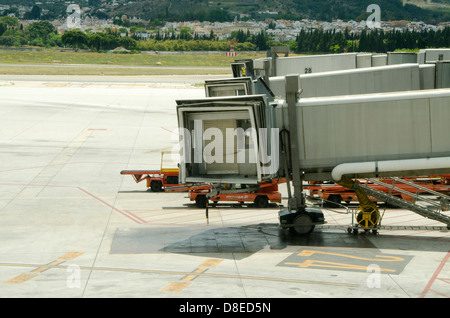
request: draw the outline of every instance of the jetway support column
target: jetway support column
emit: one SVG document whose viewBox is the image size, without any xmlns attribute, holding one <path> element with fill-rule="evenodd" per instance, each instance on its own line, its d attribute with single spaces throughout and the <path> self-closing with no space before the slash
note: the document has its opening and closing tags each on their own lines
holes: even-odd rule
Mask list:
<svg viewBox="0 0 450 318">
<path fill-rule="evenodd" d="M 292 163 L 292 176 L 294 189 L 294 193 L 293 197 L 289 199 L 289 208 L 295 210 L 304 207 L 305 203 L 303 194 L 302 179 L 302 174 L 300 170 L 298 132 L 298 126 L 296 108 L 298 94 L 301 92 L 300 81 L 299 75 L 289 75 L 285 77 L 286 99 L 288 106 L 289 127 L 290 143 L 290 151 Z"/>
<path fill-rule="evenodd" d="M 275 46 L 270 49 L 270 52 L 272 60 L 272 67 L 271 76 L 277 76 L 277 63 L 278 53 L 284 53 L 286 58 L 288 55 L 289 57 L 289 47 L 285 46 Z"/>
<path fill-rule="evenodd" d="M 289 197 L 288 208 L 280 211 L 279 214 L 280 224 L 282 228 L 288 228 L 295 233 L 302 235 L 311 233 L 314 229 L 316 225 L 325 224 L 323 212 L 319 209 L 313 208 L 305 206 L 305 198 L 303 194 L 303 185 L 302 187 L 303 175 L 301 170 L 300 153 L 299 155 L 300 144 L 298 132 L 299 123 L 297 113 L 297 104 L 298 96 L 301 92 L 300 78 L 298 74 L 296 75 L 289 75 L 285 77 L 286 99 L 288 106 L 289 144 L 285 145 L 289 147 L 289 151 L 291 162 L 290 166 L 285 167 L 287 182 Z M 294 192 L 291 197 L 289 177 L 292 177 Z M 292 176 L 288 175 L 289 168 L 292 170 Z"/>
</svg>

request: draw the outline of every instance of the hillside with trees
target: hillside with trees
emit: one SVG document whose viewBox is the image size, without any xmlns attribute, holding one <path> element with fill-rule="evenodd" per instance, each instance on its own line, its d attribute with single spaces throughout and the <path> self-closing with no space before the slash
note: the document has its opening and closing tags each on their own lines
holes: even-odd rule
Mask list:
<svg viewBox="0 0 450 318">
<path fill-rule="evenodd" d="M 366 19 L 369 14 L 366 10 L 367 6 L 373 3 L 373 0 L 243 0 L 239 1 L 231 0 L 139 0 L 135 1 L 119 0 L 74 0 L 69 3 L 79 4 L 82 8 L 86 9 L 85 14 L 98 15 L 105 17 L 113 17 L 125 15 L 131 17 L 135 16 L 146 20 L 157 19 L 168 21 L 186 21 L 190 20 L 211 21 L 232 21 L 237 15 L 244 19 L 257 19 L 273 18 L 276 12 L 278 19 L 313 19 L 327 21 L 334 19 L 353 20 L 359 20 Z M 450 21 L 450 0 L 433 0 L 434 4 L 444 5 L 439 7 L 427 6 L 421 6 L 426 0 L 410 0 L 403 6 L 403 0 L 379 0 L 375 2 L 381 7 L 381 18 L 386 21 L 399 20 L 437 22 Z M 62 0 L 40 2 L 33 0 L 2 0 L 2 4 L 14 6 L 24 5 L 31 8 L 37 5 L 43 12 L 27 12 L 29 18 L 38 15 L 43 19 L 52 19 L 64 16 L 67 3 Z"/>
<path fill-rule="evenodd" d="M 52 24 L 47 21 L 37 21 L 32 23 L 24 28 L 16 17 L 0 17 L 0 46 L 15 47 L 25 46 L 52 47 L 69 47 L 75 49 L 87 49 L 92 51 L 101 52 L 112 50 L 118 47 L 123 47 L 131 53 L 145 51 L 229 51 L 229 44 L 227 40 L 217 40 L 214 34 L 199 36 L 193 33 L 187 28 L 178 33 L 162 34 L 158 31 L 152 34 L 150 38 L 146 40 L 139 39 L 134 34 L 124 37 L 120 35 L 121 31 L 109 28 L 103 33 L 89 33 L 77 29 L 58 34 Z M 251 34 L 242 30 L 232 32 L 230 40 L 239 41 L 235 45 L 235 51 L 262 51 L 276 45 L 288 45 L 293 52 L 310 54 L 352 52 L 362 51 L 371 52 L 385 52 L 400 49 L 415 50 L 432 47 L 450 47 L 450 26 L 437 31 L 425 30 L 415 32 L 399 30 L 395 30 L 387 32 L 364 30 L 359 34 L 349 32 L 325 31 L 318 29 L 306 31 L 302 30 L 295 40 L 288 43 L 279 43 L 274 40 L 263 30 L 256 34 Z"/>
<path fill-rule="evenodd" d="M 359 52 L 372 52 L 381 53 L 392 52 L 396 50 L 409 50 L 413 51 L 428 48 L 433 48 L 450 47 L 450 27 L 446 27 L 443 31 L 438 31 L 426 30 L 418 32 L 395 30 L 388 32 L 364 30 L 359 35 L 351 34 L 348 32 L 341 32 L 317 30 L 305 31 L 301 31 L 296 40 L 293 50 L 298 53 L 305 53 L 309 54 L 326 53 Z"/>
</svg>

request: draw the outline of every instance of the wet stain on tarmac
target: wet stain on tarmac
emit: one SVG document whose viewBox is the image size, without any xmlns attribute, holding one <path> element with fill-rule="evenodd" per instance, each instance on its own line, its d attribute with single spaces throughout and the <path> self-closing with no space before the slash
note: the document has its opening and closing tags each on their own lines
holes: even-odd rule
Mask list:
<svg viewBox="0 0 450 318">
<path fill-rule="evenodd" d="M 141 227 L 116 230 L 110 252 L 112 254 L 134 254 L 157 253 L 165 252 L 170 253 L 195 254 L 213 257 L 219 253 L 224 254 L 220 257 L 227 258 L 241 259 L 264 249 L 281 250 L 291 247 L 307 248 L 305 247 L 316 248 L 324 247 L 331 248 L 341 248 L 366 249 L 377 251 L 380 249 L 448 251 L 448 240 L 442 240 L 426 237 L 407 237 L 391 235 L 388 230 L 382 235 L 361 234 L 357 235 L 349 234 L 343 229 L 328 230 L 318 226 L 312 233 L 306 236 L 299 236 L 282 229 L 276 224 L 256 224 L 247 226 L 204 229 L 205 227 Z"/>
<path fill-rule="evenodd" d="M 115 234 L 110 254 L 135 254 L 163 252 L 193 254 L 215 254 L 220 253 L 241 254 L 239 259 L 267 248 L 281 250 L 289 246 L 326 246 L 372 248 L 376 247 L 368 239 L 362 236 L 352 237 L 345 233 L 329 233 L 318 230 L 306 236 L 298 236 L 281 229 L 276 224 L 260 224 L 248 226 L 217 228 L 208 229 L 201 228 L 144 228 L 118 229 Z"/>
</svg>

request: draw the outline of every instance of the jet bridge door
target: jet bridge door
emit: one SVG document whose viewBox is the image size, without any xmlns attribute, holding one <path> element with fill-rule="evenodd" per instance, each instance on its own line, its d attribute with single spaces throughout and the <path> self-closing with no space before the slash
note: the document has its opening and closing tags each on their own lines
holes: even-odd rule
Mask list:
<svg viewBox="0 0 450 318">
<path fill-rule="evenodd" d="M 203 182 L 253 184 L 260 182 L 265 176 L 261 171 L 265 169 L 260 159 L 260 148 L 267 152 L 266 145 L 260 147 L 259 134 L 260 128 L 266 128 L 266 104 L 265 97 L 257 95 L 216 98 L 207 98 L 199 100 L 183 100 L 177 101 L 178 124 L 181 133 L 180 140 L 180 176 L 181 182 Z"/>
<path fill-rule="evenodd" d="M 206 174 L 239 174 L 239 169 L 237 161 L 237 144 L 230 138 L 224 138 L 223 142 L 219 140 L 214 140 L 218 137 L 214 137 L 213 140 L 203 140 L 203 149 L 211 148 L 212 143 L 217 143 L 217 147 L 212 148 L 212 152 L 211 154 L 219 160 L 213 160 L 210 158 L 205 158 L 205 170 Z M 220 133 L 218 136 L 226 136 L 226 130 L 227 128 L 235 130 L 237 127 L 237 120 L 232 118 L 227 119 L 221 119 L 203 120 L 203 134 L 209 130 L 219 129 Z M 208 152 L 204 152 L 204 156 L 208 156 Z M 217 155 L 220 151 L 220 156 Z"/>
</svg>

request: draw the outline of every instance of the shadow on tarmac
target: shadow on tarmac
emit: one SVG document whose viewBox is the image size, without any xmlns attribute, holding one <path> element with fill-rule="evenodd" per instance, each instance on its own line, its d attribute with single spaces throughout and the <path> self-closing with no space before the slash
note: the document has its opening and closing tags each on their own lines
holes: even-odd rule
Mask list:
<svg viewBox="0 0 450 318">
<path fill-rule="evenodd" d="M 204 227 L 172 227 L 168 228 L 158 227 L 133 228 L 129 229 L 118 229 L 115 234 L 111 248 L 111 254 L 121 254 L 170 253 L 196 254 L 208 257 L 216 257 L 220 253 L 222 258 L 242 259 L 265 249 L 276 250 L 281 250 L 291 247 L 332 247 L 343 248 L 410 250 L 447 252 L 450 239 L 440 237 L 405 235 L 392 235 L 391 231 L 383 231 L 379 235 L 365 234 L 349 234 L 344 230 L 323 228 L 319 226 L 310 234 L 306 236 L 299 236 L 282 229 L 276 224 L 256 224 L 246 226 L 204 229 Z"/>
</svg>

